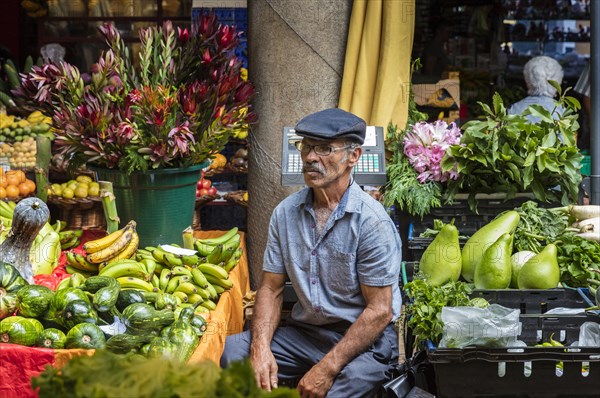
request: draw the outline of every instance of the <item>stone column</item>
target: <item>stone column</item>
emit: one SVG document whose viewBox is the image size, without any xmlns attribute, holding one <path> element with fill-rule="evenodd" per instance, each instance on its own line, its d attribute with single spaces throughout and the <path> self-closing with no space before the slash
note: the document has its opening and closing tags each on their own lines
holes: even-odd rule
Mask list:
<svg viewBox="0 0 600 398">
<path fill-rule="evenodd" d="M 299 119 L 307 114 L 323 109 L 337 106 L 342 74 L 348 27 L 352 4 L 352 0 L 248 0 L 248 17 L 249 75 L 258 90 L 253 105 L 260 122 L 253 126 L 250 136 L 249 166 L 248 252 L 252 288 L 256 289 L 262 277 L 262 261 L 267 239 L 269 220 L 273 209 L 280 201 L 298 188 L 281 186 L 281 173 L 282 129 L 286 126 L 293 126 Z"/>
</svg>

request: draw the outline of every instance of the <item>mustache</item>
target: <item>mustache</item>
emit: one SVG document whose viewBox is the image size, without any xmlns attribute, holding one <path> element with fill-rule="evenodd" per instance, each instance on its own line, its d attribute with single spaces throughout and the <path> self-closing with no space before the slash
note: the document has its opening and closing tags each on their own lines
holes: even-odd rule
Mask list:
<svg viewBox="0 0 600 398">
<path fill-rule="evenodd" d="M 303 173 L 308 172 L 317 172 L 323 174 L 324 174 L 324 168 L 320 165 L 316 163 L 304 163 L 302 170 Z"/>
</svg>

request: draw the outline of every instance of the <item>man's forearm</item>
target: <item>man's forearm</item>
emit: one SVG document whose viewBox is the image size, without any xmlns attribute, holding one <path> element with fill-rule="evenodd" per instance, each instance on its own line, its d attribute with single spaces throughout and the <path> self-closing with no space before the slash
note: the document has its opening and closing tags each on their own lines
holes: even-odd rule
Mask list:
<svg viewBox="0 0 600 398">
<path fill-rule="evenodd" d="M 336 345 L 320 362 L 334 374 L 338 374 L 344 366 L 357 356 L 368 349 L 381 335 L 384 330 L 389 324 L 392 316 L 391 312 L 379 312 L 367 307 L 352 326 L 348 330 L 342 339 Z"/>
<path fill-rule="evenodd" d="M 252 347 L 269 347 L 273 334 L 279 323 L 281 315 L 282 297 L 283 290 L 279 291 L 275 291 L 267 287 L 263 287 L 258 290 L 255 303 L 252 324 Z"/>
</svg>

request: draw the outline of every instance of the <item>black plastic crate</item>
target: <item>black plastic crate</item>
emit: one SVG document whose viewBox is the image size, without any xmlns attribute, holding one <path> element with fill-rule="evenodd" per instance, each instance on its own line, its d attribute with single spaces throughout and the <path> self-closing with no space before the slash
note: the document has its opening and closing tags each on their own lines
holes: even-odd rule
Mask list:
<svg viewBox="0 0 600 398">
<path fill-rule="evenodd" d="M 576 289 L 557 288 L 553 289 L 529 289 L 525 290 L 517 289 L 504 289 L 492 290 L 474 289 L 471 295 L 472 298 L 481 297 L 492 303 L 498 304 L 508 308 L 519 309 L 522 314 L 543 314 L 552 309 L 564 307 L 567 308 L 588 308 L 594 305 L 590 299 L 587 289 Z M 414 275 L 418 270 L 418 262 L 402 262 L 402 277 L 403 281 L 409 282 L 413 280 Z"/>
<path fill-rule="evenodd" d="M 489 348 L 471 348 L 455 349 L 441 348 L 428 350 L 428 358 L 434 369 L 438 396 L 448 398 L 461 397 L 598 397 L 600 393 L 600 347 L 565 348 L 559 347 L 545 347 L 537 348 L 532 346 L 549 340 L 550 336 L 568 346 L 578 339 L 580 326 L 585 322 L 599 322 L 598 316 L 532 316 L 524 315 L 520 317 L 522 324 L 522 331 L 518 339 L 524 341 L 529 347 L 495 349 Z"/>
<path fill-rule="evenodd" d="M 425 250 L 430 245 L 434 238 L 428 237 L 420 237 L 419 235 L 429 229 L 433 229 L 434 224 L 433 220 L 429 222 L 419 223 L 410 223 L 408 231 L 408 252 L 406 260 L 409 261 L 420 261 Z M 460 234 L 465 237 L 459 238 L 459 242 L 461 249 L 469 237 L 478 229 L 486 223 L 477 223 L 455 222 Z"/>
</svg>

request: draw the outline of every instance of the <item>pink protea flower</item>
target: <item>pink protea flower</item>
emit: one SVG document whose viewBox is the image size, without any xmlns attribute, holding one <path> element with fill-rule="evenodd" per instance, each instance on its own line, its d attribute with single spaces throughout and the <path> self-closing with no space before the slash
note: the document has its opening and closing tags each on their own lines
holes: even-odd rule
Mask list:
<svg viewBox="0 0 600 398">
<path fill-rule="evenodd" d="M 422 183 L 429 181 L 444 182 L 450 179 L 455 179 L 459 177 L 456 168 L 447 172 L 442 172 L 441 163 L 446 151 L 450 145 L 459 144 L 462 135 L 459 129 L 454 122 L 449 125 L 443 121 L 436 121 L 433 123 L 419 122 L 414 125 L 412 130 L 407 133 L 404 138 L 404 153 L 407 157 L 410 163 L 418 174 L 417 179 Z"/>
</svg>

